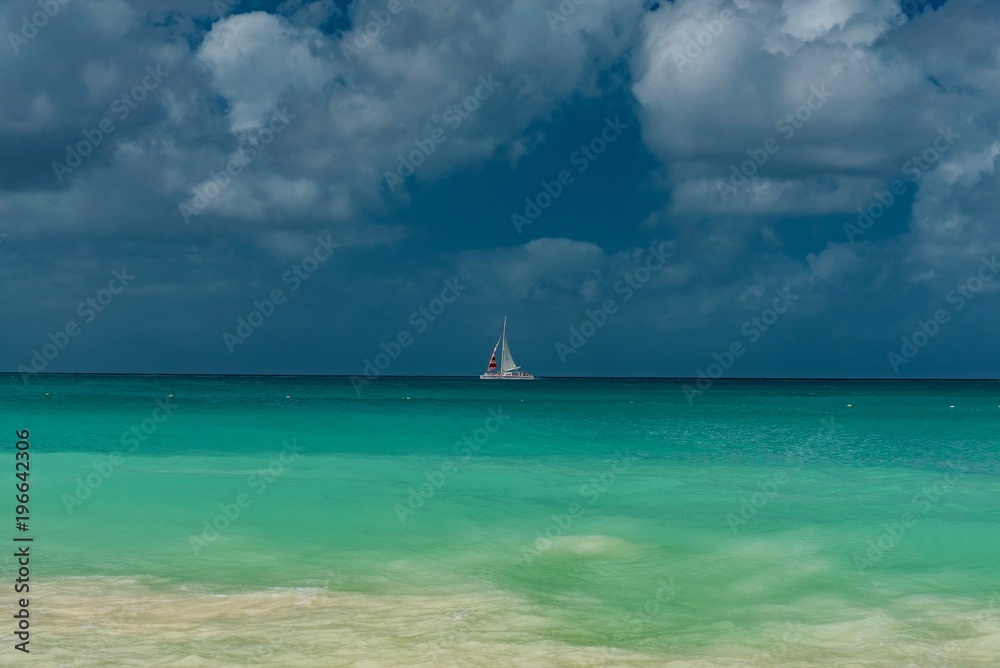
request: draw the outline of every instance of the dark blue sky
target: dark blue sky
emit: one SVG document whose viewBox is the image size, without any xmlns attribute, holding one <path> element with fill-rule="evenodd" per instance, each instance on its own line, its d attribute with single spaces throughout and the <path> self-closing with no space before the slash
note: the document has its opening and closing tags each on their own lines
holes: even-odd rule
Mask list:
<svg viewBox="0 0 1000 668">
<path fill-rule="evenodd" d="M 73 1 L 34 30 L 35 3 L 17 0 L 0 9 L 5 42 L 0 51 L 0 260 L 3 290 L 0 370 L 358 374 L 401 337 L 409 342 L 381 373 L 473 375 L 483 371 L 505 315 L 517 361 L 536 375 L 695 376 L 721 358 L 725 376 L 998 377 L 997 185 L 1000 10 L 989 2 L 819 2 L 685 0 L 672 3 L 589 0 L 564 18 L 557 2 L 243 2 L 234 7 L 197 2 Z M 516 229 L 527 199 L 547 205 L 535 221 Z M 398 165 L 418 151 L 413 175 Z"/>
</svg>

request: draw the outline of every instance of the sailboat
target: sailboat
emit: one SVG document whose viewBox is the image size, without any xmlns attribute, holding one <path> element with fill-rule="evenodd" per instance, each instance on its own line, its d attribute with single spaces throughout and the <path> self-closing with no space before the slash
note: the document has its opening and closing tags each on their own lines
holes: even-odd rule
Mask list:
<svg viewBox="0 0 1000 668">
<path fill-rule="evenodd" d="M 521 368 L 515 364 L 510 352 L 507 340 L 506 328 L 507 320 L 505 316 L 502 334 L 493 351 L 486 373 L 480 375 L 480 379 L 489 380 L 495 379 L 512 380 L 534 380 L 535 378 L 532 374 L 519 370 Z M 497 349 L 500 349 L 500 364 L 497 363 Z"/>
</svg>

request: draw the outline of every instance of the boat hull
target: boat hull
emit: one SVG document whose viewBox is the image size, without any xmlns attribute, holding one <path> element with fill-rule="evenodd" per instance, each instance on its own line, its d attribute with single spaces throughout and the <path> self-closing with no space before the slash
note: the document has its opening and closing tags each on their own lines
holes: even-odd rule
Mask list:
<svg viewBox="0 0 1000 668">
<path fill-rule="evenodd" d="M 479 377 L 484 380 L 534 380 L 537 378 L 532 375 L 527 373 L 518 375 L 508 374 L 481 374 Z"/>
</svg>

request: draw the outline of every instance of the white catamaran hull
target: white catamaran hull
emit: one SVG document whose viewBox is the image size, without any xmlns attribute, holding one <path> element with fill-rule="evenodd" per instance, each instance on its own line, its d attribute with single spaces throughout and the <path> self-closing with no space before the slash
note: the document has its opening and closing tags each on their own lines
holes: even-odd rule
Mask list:
<svg viewBox="0 0 1000 668">
<path fill-rule="evenodd" d="M 536 379 L 533 375 L 529 374 L 517 375 L 481 374 L 479 379 L 490 380 L 532 380 Z"/>
</svg>

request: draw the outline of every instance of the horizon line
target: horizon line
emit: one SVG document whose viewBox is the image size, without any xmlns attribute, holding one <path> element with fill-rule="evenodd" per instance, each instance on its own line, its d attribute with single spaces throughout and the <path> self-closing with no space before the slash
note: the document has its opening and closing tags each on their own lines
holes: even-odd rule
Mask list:
<svg viewBox="0 0 1000 668">
<path fill-rule="evenodd" d="M 1000 381 L 998 377 L 918 377 L 914 378 L 882 377 L 821 376 L 811 377 L 787 376 L 724 376 L 716 378 L 705 378 L 693 376 L 535 376 L 539 380 L 656 380 L 689 381 L 708 380 L 712 382 L 727 381 L 885 381 L 902 382 L 925 381 L 967 381 L 971 382 Z M 217 373 L 195 372 L 33 372 L 30 376 L 138 376 L 151 377 L 166 376 L 177 377 L 190 376 L 213 377 L 256 377 L 307 378 L 367 378 L 362 374 L 299 374 L 277 373 Z M 420 374 L 394 375 L 382 374 L 370 380 L 385 379 L 479 379 L 477 375 L 429 375 Z M 24 372 L 12 371 L 0 371 L 0 376 L 21 376 Z"/>
</svg>

